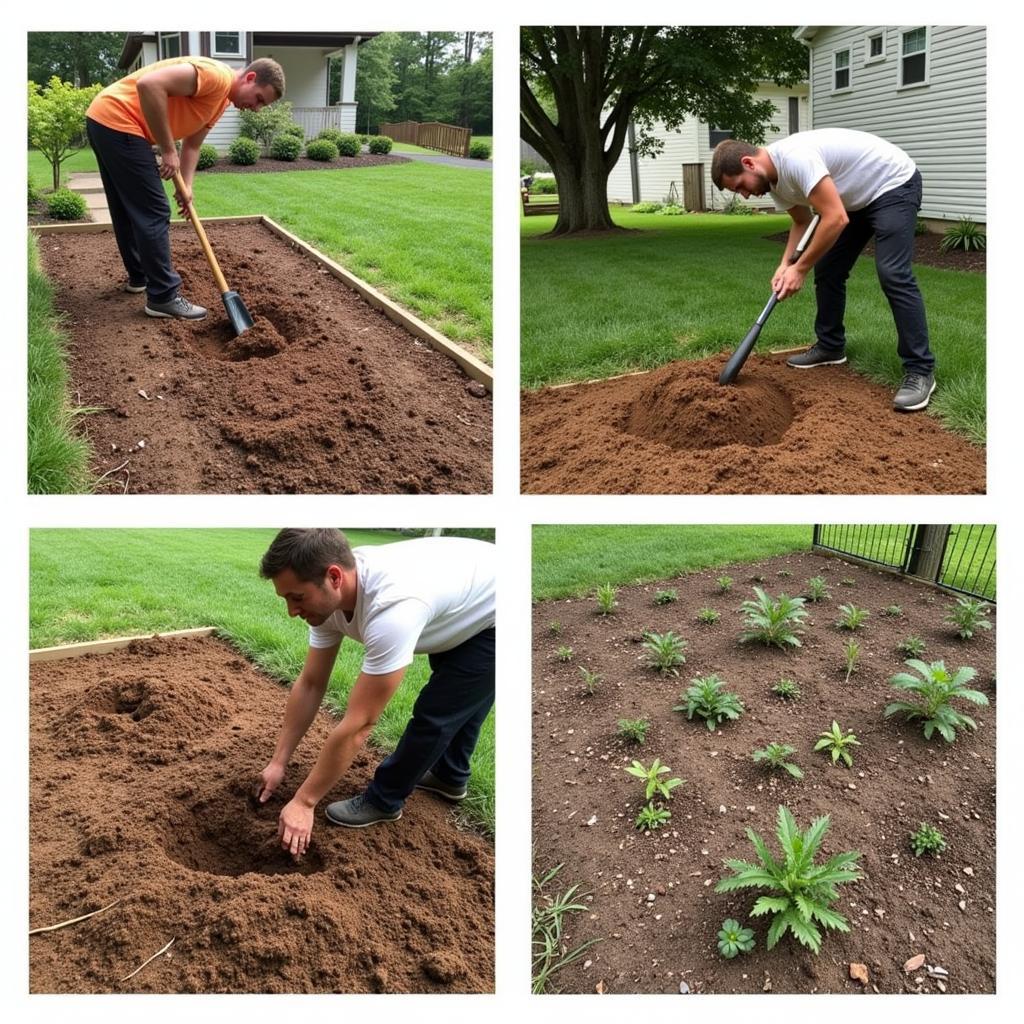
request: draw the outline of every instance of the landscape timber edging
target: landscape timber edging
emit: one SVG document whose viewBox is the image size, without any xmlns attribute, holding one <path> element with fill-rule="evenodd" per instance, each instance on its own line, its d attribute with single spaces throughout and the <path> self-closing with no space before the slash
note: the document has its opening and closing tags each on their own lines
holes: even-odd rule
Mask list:
<svg viewBox="0 0 1024 1024">
<path fill-rule="evenodd" d="M 210 636 L 217 632 L 217 627 L 202 627 L 163 633 L 157 633 L 84 642 L 34 649 L 29 650 L 29 664 L 40 662 L 62 660 L 92 654 L 106 653 L 126 647 L 136 641 Z"/>
</svg>

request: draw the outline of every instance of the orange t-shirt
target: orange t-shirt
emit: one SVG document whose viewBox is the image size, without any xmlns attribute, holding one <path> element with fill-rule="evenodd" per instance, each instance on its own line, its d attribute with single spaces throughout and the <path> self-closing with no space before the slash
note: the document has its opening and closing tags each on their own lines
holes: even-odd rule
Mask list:
<svg viewBox="0 0 1024 1024">
<path fill-rule="evenodd" d="M 167 105 L 169 125 L 174 139 L 184 139 L 205 127 L 213 127 L 229 103 L 228 93 L 235 73 L 226 65 L 210 58 L 189 56 L 162 60 L 146 66 L 107 87 L 96 96 L 87 110 L 87 117 L 113 130 L 142 137 L 151 143 L 155 141 L 141 108 L 137 87 L 138 80 L 151 71 L 175 64 L 189 63 L 195 67 L 197 76 L 196 93 L 190 96 L 169 96 Z"/>
</svg>

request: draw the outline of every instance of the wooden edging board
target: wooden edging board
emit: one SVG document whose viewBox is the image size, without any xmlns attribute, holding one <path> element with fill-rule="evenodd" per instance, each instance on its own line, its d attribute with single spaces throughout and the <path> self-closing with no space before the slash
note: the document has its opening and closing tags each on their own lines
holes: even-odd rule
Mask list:
<svg viewBox="0 0 1024 1024">
<path fill-rule="evenodd" d="M 60 660 L 92 654 L 105 653 L 126 647 L 134 641 L 156 639 L 210 636 L 216 632 L 216 627 L 203 627 L 176 631 L 127 637 L 115 638 L 29 650 L 29 663 Z"/>
</svg>

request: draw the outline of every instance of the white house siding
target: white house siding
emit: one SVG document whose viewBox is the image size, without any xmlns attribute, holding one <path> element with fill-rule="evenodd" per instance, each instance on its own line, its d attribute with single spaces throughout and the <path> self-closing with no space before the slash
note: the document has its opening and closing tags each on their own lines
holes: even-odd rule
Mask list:
<svg viewBox="0 0 1024 1024">
<path fill-rule="evenodd" d="M 899 88 L 900 32 L 919 26 L 807 28 L 812 55 L 813 128 L 842 127 L 874 132 L 904 149 L 920 167 L 924 185 L 922 217 L 953 221 L 966 215 L 978 222 L 986 221 L 986 29 L 982 26 L 928 26 L 927 84 Z M 832 54 L 848 47 L 851 51 L 850 89 L 839 92 L 832 91 Z M 865 63 L 869 33 L 884 31 L 884 59 Z"/>
</svg>

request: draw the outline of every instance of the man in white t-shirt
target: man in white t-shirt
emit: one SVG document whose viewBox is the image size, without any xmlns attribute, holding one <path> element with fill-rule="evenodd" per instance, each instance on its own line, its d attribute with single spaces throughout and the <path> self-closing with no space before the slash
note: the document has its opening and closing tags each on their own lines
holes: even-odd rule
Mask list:
<svg viewBox="0 0 1024 1024">
<path fill-rule="evenodd" d="M 922 198 L 922 178 L 911 158 L 897 146 L 866 132 L 831 128 L 796 133 L 762 148 L 739 140 L 725 140 L 716 147 L 712 160 L 712 179 L 716 187 L 729 189 L 744 197 L 770 195 L 777 209 L 789 212 L 793 222 L 783 257 L 772 278 L 772 288 L 780 301 L 799 291 L 809 270 L 814 266 L 817 303 L 816 343 L 807 351 L 789 358 L 788 365 L 801 370 L 846 362 L 844 317 L 847 279 L 866 243 L 874 236 L 877 273 L 894 318 L 905 376 L 892 402 L 896 411 L 924 410 L 935 387 L 934 369 L 923 300 L 911 268 L 915 229 Z M 791 265 L 789 259 L 812 217 L 811 206 L 822 218 L 803 256 Z"/>
<path fill-rule="evenodd" d="M 282 728 L 271 761 L 261 773 L 253 792 L 264 803 L 282 782 L 288 762 L 319 709 L 344 636 L 364 644 L 363 666 L 351 689 L 343 718 L 326 739 L 315 766 L 280 814 L 279 833 L 283 846 L 296 856 L 308 849 L 316 804 L 340 781 L 397 689 L 415 653 L 428 653 L 432 674 L 417 698 L 410 720 L 394 753 L 381 762 L 366 792 L 326 807 L 329 822 L 353 828 L 401 818 L 403 802 L 415 788 L 427 789 L 455 802 L 466 797 L 471 755 L 495 696 L 495 545 L 465 538 L 432 537 L 353 549 L 337 529 L 285 529 L 278 534 L 262 559 L 260 572 L 286 602 L 289 616 L 301 616 L 309 625 L 309 648 L 305 663 L 289 694 Z"/>
</svg>

